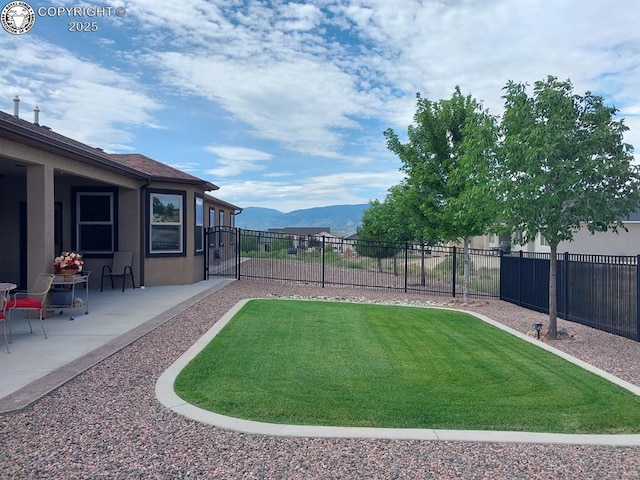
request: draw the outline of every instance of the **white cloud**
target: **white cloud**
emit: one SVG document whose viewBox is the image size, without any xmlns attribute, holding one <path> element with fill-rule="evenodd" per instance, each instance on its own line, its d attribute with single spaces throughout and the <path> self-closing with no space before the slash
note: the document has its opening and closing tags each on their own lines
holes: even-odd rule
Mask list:
<svg viewBox="0 0 640 480">
<path fill-rule="evenodd" d="M 70 43 L 66 49 L 35 35 L 0 36 L 0 91 L 7 92 L 6 104 L 10 112 L 12 96 L 19 93 L 25 113 L 39 103 L 42 122 L 65 134 L 89 144 L 120 151 L 141 150 L 135 145 L 147 145 L 149 157 L 171 151 L 175 162 L 195 175 L 223 177 L 220 193 L 238 205 L 288 206 L 353 203 L 384 197 L 387 189 L 400 180 L 381 133 L 390 126 L 402 136 L 413 119 L 416 91 L 433 100 L 450 97 L 456 85 L 483 102 L 496 116 L 502 112 L 502 88 L 508 80 L 532 83 L 550 74 L 572 79 L 577 94 L 589 90 L 604 96 L 606 103 L 617 106 L 631 131 L 624 137 L 640 151 L 640 67 L 638 63 L 640 11 L 635 0 L 563 0 L 554 2 L 495 0 L 338 0 L 257 2 L 246 0 L 186 0 L 177 5 L 151 0 L 137 0 L 127 4 L 127 16 L 113 21 L 118 38 L 94 37 L 95 52 Z M 203 133 L 191 125 L 187 102 L 171 104 L 177 96 L 196 104 L 199 126 L 213 124 Z M 160 123 L 172 135 L 153 141 Z M 164 142 L 189 142 L 187 149 Z M 142 131 L 148 144 L 133 136 Z"/>
<path fill-rule="evenodd" d="M 0 48 L 4 53 L 0 59 L 0 90 L 20 96 L 24 107 L 37 105 L 41 108 L 40 122 L 63 134 L 85 143 L 113 151 L 130 150 L 129 144 L 134 140 L 130 127 L 157 128 L 150 113 L 161 108 L 160 104 L 144 92 L 144 88 L 135 77 L 104 67 L 100 64 L 78 58 L 66 49 L 27 36 L 16 38 L 6 35 L 0 35 Z"/>
<path fill-rule="evenodd" d="M 267 161 L 273 158 L 272 154 L 258 150 L 249 148 L 232 146 L 206 146 L 204 150 L 217 156 L 217 161 L 218 167 L 213 169 L 208 169 L 205 173 L 221 177 L 228 177 L 235 176 L 248 171 L 253 171 L 262 170 L 267 167 L 256 162 Z"/>
</svg>

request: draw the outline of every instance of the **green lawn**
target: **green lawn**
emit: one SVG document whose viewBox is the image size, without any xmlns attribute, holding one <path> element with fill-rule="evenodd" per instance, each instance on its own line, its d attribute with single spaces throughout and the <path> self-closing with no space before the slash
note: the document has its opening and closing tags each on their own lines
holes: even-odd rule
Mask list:
<svg viewBox="0 0 640 480">
<path fill-rule="evenodd" d="M 246 419 L 276 423 L 318 425 L 489 430 L 577 433 L 640 433 L 640 397 L 554 355 L 464 313 L 443 310 L 363 304 L 278 300 L 252 300 L 245 305 L 229 323 L 177 378 L 174 390 L 186 401 L 217 413 Z"/>
</svg>

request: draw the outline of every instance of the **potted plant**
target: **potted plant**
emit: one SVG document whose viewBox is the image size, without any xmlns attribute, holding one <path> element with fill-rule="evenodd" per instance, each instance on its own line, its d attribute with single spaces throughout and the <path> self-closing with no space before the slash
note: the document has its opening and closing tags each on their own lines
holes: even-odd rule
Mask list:
<svg viewBox="0 0 640 480">
<path fill-rule="evenodd" d="M 55 273 L 65 275 L 74 275 L 82 270 L 83 264 L 82 257 L 79 252 L 71 251 L 64 251 L 58 256 L 54 258 L 54 265 Z"/>
</svg>

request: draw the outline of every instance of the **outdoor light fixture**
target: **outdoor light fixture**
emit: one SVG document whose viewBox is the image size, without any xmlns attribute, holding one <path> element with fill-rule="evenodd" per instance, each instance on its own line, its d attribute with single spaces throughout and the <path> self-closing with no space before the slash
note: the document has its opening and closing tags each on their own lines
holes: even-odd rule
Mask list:
<svg viewBox="0 0 640 480">
<path fill-rule="evenodd" d="M 534 323 L 533 326 L 537 333 L 537 337 L 539 340 L 540 336 L 540 333 L 542 329 L 543 324 L 541 323 Z"/>
</svg>

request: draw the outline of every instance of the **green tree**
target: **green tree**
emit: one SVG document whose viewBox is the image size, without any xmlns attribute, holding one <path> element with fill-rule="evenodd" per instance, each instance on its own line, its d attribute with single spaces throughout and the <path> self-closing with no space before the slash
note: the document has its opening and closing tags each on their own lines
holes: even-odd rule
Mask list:
<svg viewBox="0 0 640 480">
<path fill-rule="evenodd" d="M 421 222 L 417 226 L 421 238 L 426 238 L 436 242 L 462 241 L 464 246 L 464 273 L 463 290 L 464 300 L 467 301 L 470 276 L 470 241 L 473 236 L 485 234 L 497 219 L 498 205 L 495 189 L 496 148 L 498 131 L 496 119 L 483 109 L 482 104 L 471 97 L 463 95 L 457 86 L 451 98 L 434 102 L 417 95 L 417 108 L 414 118 L 414 124 L 408 127 L 408 141 L 403 144 L 391 128 L 384 132 L 388 148 L 398 156 L 403 164 L 402 169 L 407 175 L 405 183 L 409 191 L 403 198 L 411 199 L 410 203 L 417 212 L 413 217 Z"/>
<path fill-rule="evenodd" d="M 382 259 L 394 257 L 398 248 L 392 243 L 396 242 L 398 232 L 397 217 L 394 210 L 396 205 L 390 200 L 383 202 L 376 200 L 372 200 L 363 214 L 362 224 L 358 229 L 357 233 L 359 238 L 355 246 L 356 252 L 360 255 L 377 259 L 378 269 L 382 273 Z"/>
<path fill-rule="evenodd" d="M 521 232 L 524 242 L 533 241 L 538 234 L 542 235 L 550 247 L 549 318 L 548 336 L 554 340 L 557 335 L 556 276 L 557 266 L 557 248 L 560 241 L 572 241 L 575 232 L 584 226 L 593 233 L 610 229 L 616 231 L 621 225 L 620 220 L 638 208 L 640 197 L 638 167 L 631 164 L 633 147 L 623 142 L 623 134 L 627 129 L 622 120 L 615 120 L 616 108 L 604 106 L 603 98 L 587 92 L 582 96 L 574 94 L 572 83 L 549 76 L 546 81 L 535 82 L 532 97 L 527 94 L 527 84 L 509 82 L 505 88 L 505 110 L 502 122 L 503 140 L 502 149 L 503 183 L 501 191 L 505 204 L 505 219 L 513 231 Z"/>
</svg>

